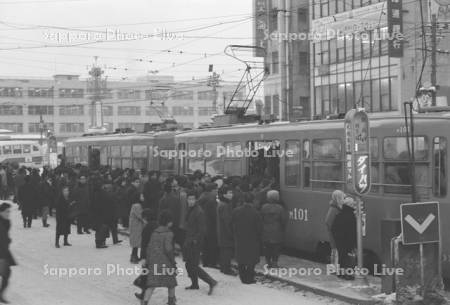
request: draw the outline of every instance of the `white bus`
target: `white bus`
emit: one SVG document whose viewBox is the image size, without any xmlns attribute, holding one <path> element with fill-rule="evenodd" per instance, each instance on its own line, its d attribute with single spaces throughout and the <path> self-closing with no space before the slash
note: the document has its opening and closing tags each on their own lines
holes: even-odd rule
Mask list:
<svg viewBox="0 0 450 305">
<path fill-rule="evenodd" d="M 0 142 L 0 163 L 17 163 L 21 166 L 31 167 L 38 168 L 42 168 L 44 164 L 44 156 L 42 148 L 36 141 L 24 140 L 5 140 Z"/>
</svg>

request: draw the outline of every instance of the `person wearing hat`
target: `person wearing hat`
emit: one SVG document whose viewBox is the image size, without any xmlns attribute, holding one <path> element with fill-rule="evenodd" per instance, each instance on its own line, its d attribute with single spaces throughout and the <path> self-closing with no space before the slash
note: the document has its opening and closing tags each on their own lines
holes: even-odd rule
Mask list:
<svg viewBox="0 0 450 305">
<path fill-rule="evenodd" d="M 263 226 L 262 239 L 264 246 L 264 253 L 267 264 L 269 268 L 278 268 L 278 260 L 284 236 L 287 220 L 285 209 L 279 204 L 279 192 L 275 190 L 271 190 L 267 192 L 267 203 L 264 204 L 261 209 L 261 213 Z"/>
<path fill-rule="evenodd" d="M 204 242 L 203 246 L 202 257 L 203 266 L 208 267 L 217 268 L 218 261 L 219 255 L 219 250 L 217 234 L 217 184 L 213 183 L 207 183 L 205 186 L 205 190 L 198 200 L 198 204 L 203 210 L 205 214 L 206 224 L 206 233 Z"/>
<path fill-rule="evenodd" d="M 351 197 L 346 197 L 343 201 L 341 212 L 336 215 L 331 229 L 337 248 L 339 260 L 339 267 L 346 269 L 355 267 L 355 262 L 352 258 L 352 255 L 356 246 L 357 240 L 355 211 L 356 203 Z M 347 275 L 338 275 L 347 280 L 353 280 L 355 276 Z"/>
<path fill-rule="evenodd" d="M 17 265 L 11 253 L 9 248 L 11 241 L 9 236 L 9 232 L 11 225 L 9 218 L 10 218 L 10 211 L 11 205 L 5 202 L 0 205 L 0 275 L 1 279 L 0 290 L 0 303 L 8 303 L 4 297 L 4 293 L 8 285 L 11 272 L 10 267 Z"/>
</svg>

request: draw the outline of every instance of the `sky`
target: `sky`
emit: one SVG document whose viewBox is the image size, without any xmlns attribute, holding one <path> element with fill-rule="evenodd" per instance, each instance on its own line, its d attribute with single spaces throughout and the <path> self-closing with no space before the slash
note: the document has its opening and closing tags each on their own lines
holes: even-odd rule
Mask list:
<svg viewBox="0 0 450 305">
<path fill-rule="evenodd" d="M 94 57 L 98 56 L 97 62 L 104 70 L 109 79 L 134 80 L 137 76 L 152 75 L 172 75 L 178 80 L 202 79 L 209 75 L 208 66 L 213 63 L 215 72 L 220 73 L 223 80 L 238 80 L 242 74 L 243 64 L 224 54 L 225 47 L 230 44 L 252 45 L 252 0 L 126 0 L 0 0 L 0 76 L 18 76 L 51 78 L 55 74 L 79 74 L 83 79 L 94 62 Z M 251 58 L 251 52 L 238 53 L 242 58 Z"/>
</svg>

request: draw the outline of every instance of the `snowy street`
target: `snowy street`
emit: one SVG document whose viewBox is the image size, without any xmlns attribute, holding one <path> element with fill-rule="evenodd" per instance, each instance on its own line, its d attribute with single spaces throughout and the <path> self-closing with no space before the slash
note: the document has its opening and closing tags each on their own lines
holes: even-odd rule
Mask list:
<svg viewBox="0 0 450 305">
<path fill-rule="evenodd" d="M 13 268 L 13 273 L 10 286 L 6 293 L 6 297 L 12 304 L 23 305 L 79 305 L 111 305 L 140 304 L 133 294 L 139 290 L 131 284 L 136 276 L 135 265 L 129 263 L 130 250 L 127 239 L 120 245 L 113 245 L 108 239 L 109 249 L 94 249 L 94 235 L 81 235 L 73 234 L 76 228 L 72 226 L 72 234 L 68 237 L 72 247 L 64 246 L 57 250 L 54 246 L 54 237 L 55 223 L 52 217 L 50 221 L 51 228 L 43 228 L 40 219 L 34 221 L 31 229 L 23 228 L 20 213 L 14 205 L 11 217 L 13 224 L 11 236 L 13 241 L 11 248 L 19 265 Z M 242 304 L 250 305 L 271 304 L 292 304 L 313 305 L 330 304 L 339 305 L 345 303 L 315 295 L 309 292 L 297 291 L 292 287 L 286 287 L 279 283 L 270 283 L 250 285 L 242 285 L 237 277 L 232 277 L 221 274 L 218 270 L 205 268 L 220 283 L 212 296 L 207 296 L 207 285 L 202 283 L 199 291 L 187 291 L 183 288 L 191 283 L 185 272 L 178 277 L 178 286 L 176 292 L 178 304 L 209 304 L 213 305 Z M 167 289 L 160 288 L 156 290 L 149 304 L 167 304 Z M 178 258 L 178 267 L 184 267 L 182 261 Z M 62 274 L 65 270 L 72 272 L 71 276 Z"/>
</svg>

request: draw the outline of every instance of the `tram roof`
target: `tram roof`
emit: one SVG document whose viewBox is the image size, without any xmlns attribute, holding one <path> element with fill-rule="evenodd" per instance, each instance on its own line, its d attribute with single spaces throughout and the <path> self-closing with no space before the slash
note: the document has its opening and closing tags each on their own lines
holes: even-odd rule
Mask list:
<svg viewBox="0 0 450 305">
<path fill-rule="evenodd" d="M 119 140 L 146 140 L 156 138 L 160 139 L 163 138 L 168 138 L 173 137 L 174 133 L 173 131 L 163 131 L 159 132 L 139 133 L 117 134 L 104 134 L 100 135 L 84 136 L 65 139 L 65 143 L 76 143 L 81 142 L 86 143 L 99 142 Z"/>
<path fill-rule="evenodd" d="M 294 122 L 277 122 L 269 124 L 260 124 L 254 123 L 204 129 L 199 129 L 180 133 L 175 137 L 179 139 L 185 138 L 208 136 L 235 135 L 257 133 L 269 133 L 290 132 L 308 130 L 326 130 L 343 129 L 344 119 L 337 119 L 335 120 L 321 120 Z M 398 114 L 386 117 L 387 116 L 382 117 L 378 115 L 369 115 L 370 118 L 371 128 L 386 127 L 391 124 L 404 124 L 404 116 Z M 438 120 L 442 120 L 446 121 L 450 120 L 450 113 L 427 113 L 423 114 L 417 114 L 413 117 L 416 124 L 419 120 L 421 124 L 428 122 L 435 122 Z"/>
</svg>

